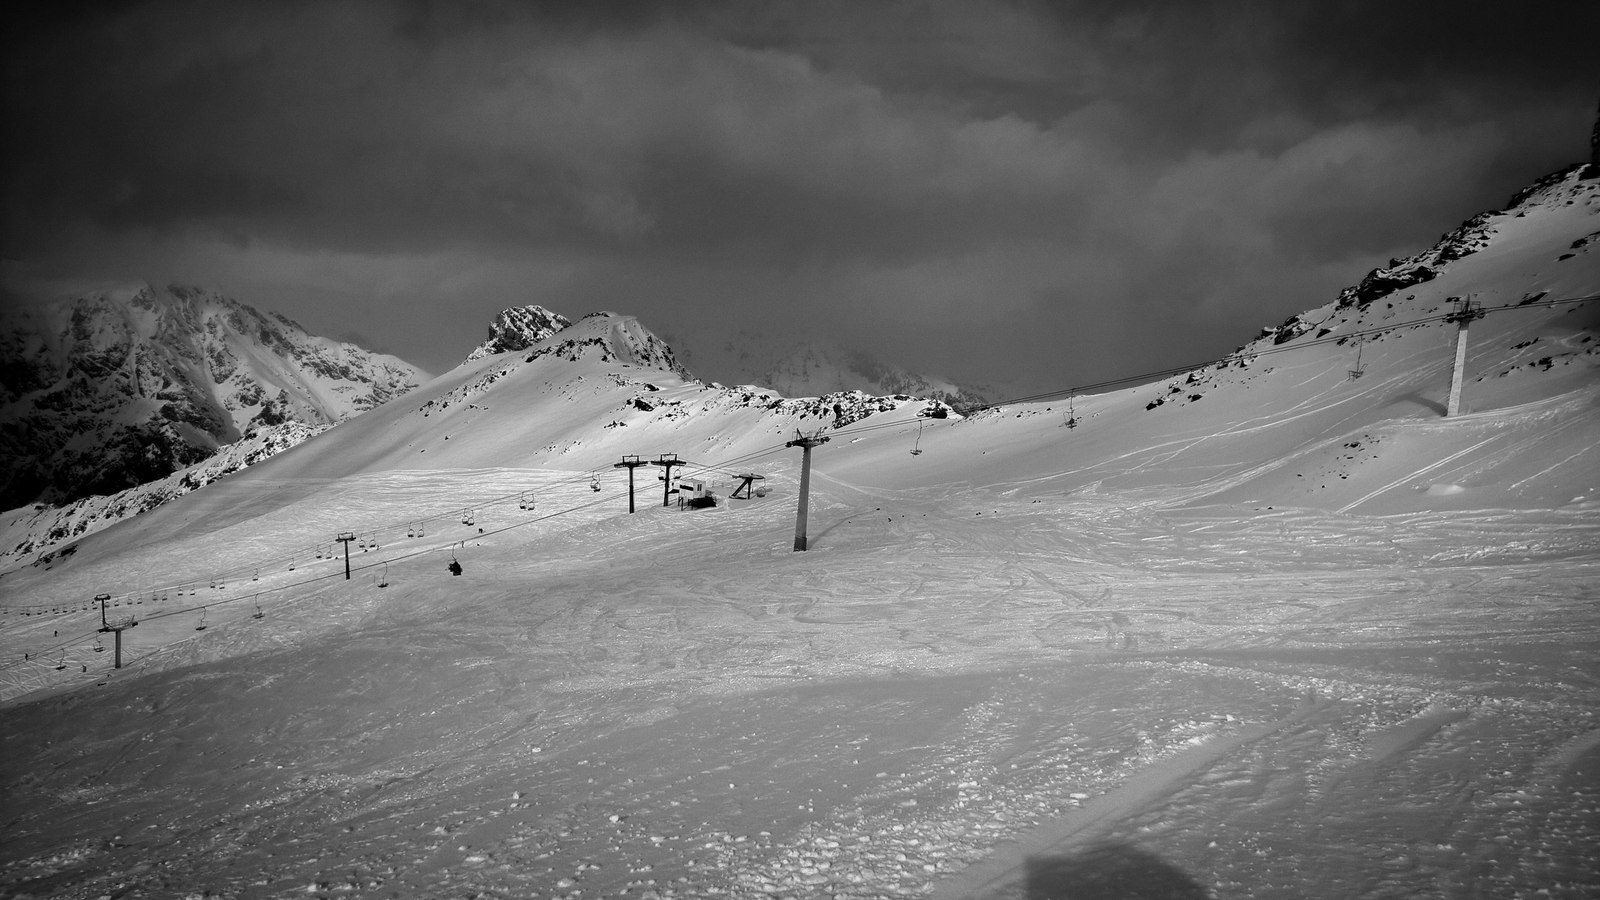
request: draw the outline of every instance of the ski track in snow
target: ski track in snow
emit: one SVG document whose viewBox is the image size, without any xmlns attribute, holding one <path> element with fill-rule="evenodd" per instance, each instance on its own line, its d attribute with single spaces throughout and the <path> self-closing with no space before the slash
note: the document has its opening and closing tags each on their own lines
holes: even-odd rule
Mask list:
<svg viewBox="0 0 1600 900">
<path fill-rule="evenodd" d="M 788 552 L 791 480 L 777 477 L 772 498 L 699 514 L 648 507 L 632 518 L 599 511 L 491 535 L 447 522 L 426 543 L 458 538 L 470 592 L 443 606 L 432 598 L 456 587 L 438 550 L 391 565 L 386 589 L 369 568 L 261 607 L 238 604 L 195 633 L 196 613 L 168 616 L 127 632 L 132 669 L 90 668 L 124 721 L 44 753 L 14 784 L 2 887 L 66 898 L 210 891 L 212 896 L 1022 897 L 1052 884 L 1167 877 L 1226 896 L 1281 896 L 1323 884 L 1346 896 L 1460 895 L 1538 882 L 1574 898 L 1597 887 L 1587 850 L 1598 832 L 1595 573 L 1586 519 L 1560 512 L 1364 518 L 1292 509 L 1243 520 L 1222 509 L 1163 510 L 1093 497 L 971 495 L 957 489 L 863 491 L 819 480 L 811 555 Z M 377 521 L 403 521 L 412 510 L 448 508 L 435 478 L 399 476 L 343 488 L 338 507 Z M 292 504 L 252 543 L 219 531 L 216 546 L 262 557 L 303 534 Z M 46 665 L 5 671 L 11 691 L 65 677 Z M 233 762 L 216 783 L 187 781 L 180 773 L 213 755 Z M 229 680 L 242 679 L 267 710 L 242 719 Z M 503 485 L 572 481 L 565 473 L 505 472 Z M 514 502 L 479 513 L 491 532 L 517 516 Z M 372 706 L 354 722 L 327 718 L 360 696 Z M 169 731 L 162 711 L 180 708 L 192 725 Z M 579 503 L 589 491 L 580 484 L 549 502 Z M 115 797 L 117 818 L 101 824 L 94 809 Z M 420 719 L 394 718 L 422 695 Z M 5 633 L 35 640 L 43 623 Z M 752 551 L 752 530 L 774 536 Z"/>
</svg>

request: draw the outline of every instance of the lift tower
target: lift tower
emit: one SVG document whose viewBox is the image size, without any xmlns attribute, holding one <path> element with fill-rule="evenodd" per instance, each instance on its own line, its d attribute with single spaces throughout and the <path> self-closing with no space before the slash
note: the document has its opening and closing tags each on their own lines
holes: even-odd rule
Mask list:
<svg viewBox="0 0 1600 900">
<path fill-rule="evenodd" d="M 628 471 L 629 487 L 629 514 L 635 513 L 634 487 L 634 471 L 638 466 L 646 464 L 636 455 L 624 455 L 620 463 L 613 464 L 613 468 L 621 468 L 626 467 Z"/>
<path fill-rule="evenodd" d="M 675 466 L 685 465 L 685 461 L 680 460 L 676 453 L 660 455 L 658 459 L 652 462 L 653 465 L 659 465 L 664 467 L 664 473 L 662 477 L 664 484 L 663 507 L 670 506 L 670 496 L 672 489 L 671 469 Z"/>
<path fill-rule="evenodd" d="M 114 637 L 114 668 L 118 669 L 122 668 L 122 631 L 134 627 L 138 624 L 132 615 L 113 620 L 107 618 L 107 605 L 112 596 L 108 593 L 100 593 L 95 598 L 101 607 L 102 619 L 102 627 L 98 630 L 102 633 L 112 633 Z"/>
<path fill-rule="evenodd" d="M 797 430 L 795 439 L 786 443 L 786 447 L 801 446 L 803 453 L 795 537 L 793 550 L 798 551 L 807 551 L 807 524 L 809 484 L 811 465 L 811 452 L 813 447 L 828 442 L 829 438 L 821 435 L 820 431 L 810 436 L 803 435 Z"/>
<path fill-rule="evenodd" d="M 334 541 L 343 543 L 344 547 L 345 575 L 345 580 L 350 580 L 351 574 L 349 551 L 349 546 L 352 541 L 357 540 L 354 533 L 346 531 L 338 534 Z"/>
</svg>

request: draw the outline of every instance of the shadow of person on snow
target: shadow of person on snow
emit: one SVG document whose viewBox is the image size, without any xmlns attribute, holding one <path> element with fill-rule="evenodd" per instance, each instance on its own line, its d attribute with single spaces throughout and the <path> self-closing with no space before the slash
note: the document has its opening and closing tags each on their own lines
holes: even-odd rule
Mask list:
<svg viewBox="0 0 1600 900">
<path fill-rule="evenodd" d="M 1072 854 L 1029 857 L 1026 861 L 1026 900 L 1206 900 L 1208 893 L 1183 871 L 1148 852 L 1120 843 L 1102 843 Z"/>
</svg>

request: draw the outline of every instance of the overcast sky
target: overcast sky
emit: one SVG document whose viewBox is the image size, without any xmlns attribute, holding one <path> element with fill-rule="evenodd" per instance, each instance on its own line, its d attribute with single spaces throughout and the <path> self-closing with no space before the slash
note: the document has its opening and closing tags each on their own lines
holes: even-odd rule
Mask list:
<svg viewBox="0 0 1600 900">
<path fill-rule="evenodd" d="M 1585 159 L 1600 92 L 1600 3 L 1371 2 L 820 2 L 814 3 L 200 2 L 72 3 L 5 31 L 4 278 L 9 300 L 137 281 L 194 283 L 442 373 L 460 361 L 501 307 L 537 303 L 574 318 L 601 308 L 632 315 L 691 354 L 740 329 L 801 336 L 809 329 L 925 372 L 1031 393 L 1217 357 L 1290 314 L 1323 304 L 1389 257 L 1419 252 L 1468 215 L 1496 206 L 1536 177 Z"/>
</svg>

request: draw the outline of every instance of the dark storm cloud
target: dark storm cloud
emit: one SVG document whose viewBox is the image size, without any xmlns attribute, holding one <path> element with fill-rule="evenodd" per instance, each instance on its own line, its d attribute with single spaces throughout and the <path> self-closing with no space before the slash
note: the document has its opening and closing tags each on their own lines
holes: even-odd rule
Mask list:
<svg viewBox="0 0 1600 900">
<path fill-rule="evenodd" d="M 358 327 L 436 371 L 462 356 L 498 307 L 536 301 L 571 315 L 609 307 L 679 335 L 747 327 L 827 329 L 931 371 L 1037 389 L 1165 366 L 1236 345 L 1262 324 L 1323 302 L 1385 256 L 1419 250 L 1440 231 L 1583 152 L 1597 86 L 1583 39 L 1596 17 L 1580 5 L 1519 6 L 1514 16 L 1436 4 L 899 3 L 873 4 L 152 3 L 80 7 L 17 27 L 7 38 L 4 242 L 8 283 L 62 286 L 129 277 L 198 281 L 336 334 Z"/>
</svg>

